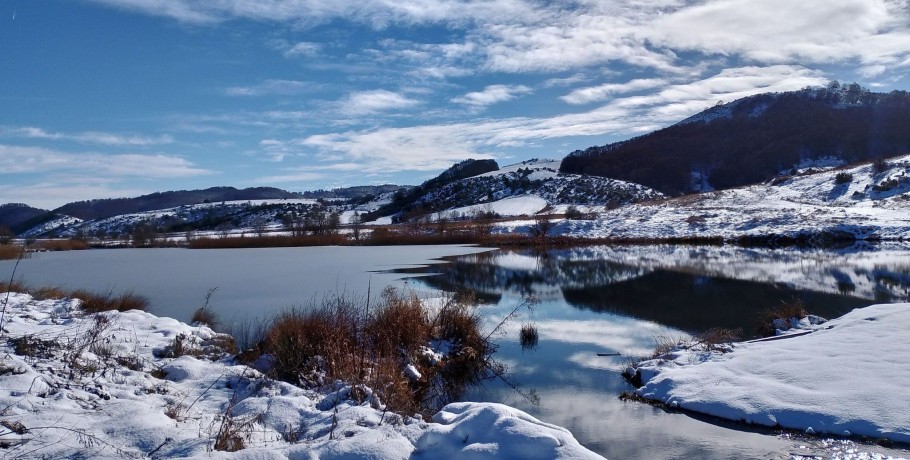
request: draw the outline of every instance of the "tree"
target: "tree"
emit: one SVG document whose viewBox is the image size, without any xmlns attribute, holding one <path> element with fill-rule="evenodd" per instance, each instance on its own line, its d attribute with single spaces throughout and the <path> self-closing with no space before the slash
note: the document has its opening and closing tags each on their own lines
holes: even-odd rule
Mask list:
<svg viewBox="0 0 910 460">
<path fill-rule="evenodd" d="M 535 237 L 540 238 L 546 237 L 555 225 L 555 223 L 551 220 L 550 216 L 538 215 L 535 218 L 534 224 L 532 224 L 529 230 L 531 235 Z"/>
</svg>

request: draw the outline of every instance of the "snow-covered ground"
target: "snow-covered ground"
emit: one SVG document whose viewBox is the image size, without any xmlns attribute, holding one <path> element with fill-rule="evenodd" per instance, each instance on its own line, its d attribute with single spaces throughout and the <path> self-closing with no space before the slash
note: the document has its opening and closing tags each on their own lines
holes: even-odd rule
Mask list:
<svg viewBox="0 0 910 460">
<path fill-rule="evenodd" d="M 601 458 L 578 444 L 568 430 L 539 421 L 517 409 L 494 403 L 450 403 L 429 422 L 382 412 L 367 390 L 363 403 L 351 398 L 351 388 L 340 384 L 325 394 L 270 379 L 249 367 L 236 364 L 220 350 L 224 337 L 203 326 L 196 327 L 137 311 L 83 315 L 76 300 L 36 300 L 26 294 L 11 293 L 4 308 L 3 343 L 0 348 L 0 441 L 3 456 L 18 458 L 156 458 L 187 457 L 269 459 L 298 458 L 316 459 L 499 458 Z M 243 443 L 245 449 L 232 453 L 213 450 L 220 433 L 221 438 Z M 174 359 L 171 352 L 179 341 L 185 354 Z M 6 303 L 7 293 L 0 293 L 0 302 Z"/>
<path fill-rule="evenodd" d="M 791 235 L 823 232 L 848 234 L 860 239 L 910 239 L 910 155 L 888 159 L 888 169 L 878 173 L 871 164 L 779 179 L 769 183 L 666 200 L 631 204 L 602 213 L 595 221 L 564 221 L 555 230 L 562 234 L 589 237 L 654 238 L 687 237 L 712 237 L 735 238 L 742 236 Z"/>
<path fill-rule="evenodd" d="M 764 339 L 735 345 L 730 352 L 707 351 L 694 347 L 676 350 L 638 365 L 644 385 L 636 391 L 639 396 L 664 403 L 669 406 L 748 423 L 802 430 L 806 432 L 864 436 L 910 443 L 910 412 L 906 409 L 910 396 L 910 367 L 906 366 L 910 348 L 907 333 L 910 328 L 910 304 L 881 304 L 855 310 L 841 317 L 811 328 L 809 333 L 788 335 L 772 340 Z"/>
</svg>

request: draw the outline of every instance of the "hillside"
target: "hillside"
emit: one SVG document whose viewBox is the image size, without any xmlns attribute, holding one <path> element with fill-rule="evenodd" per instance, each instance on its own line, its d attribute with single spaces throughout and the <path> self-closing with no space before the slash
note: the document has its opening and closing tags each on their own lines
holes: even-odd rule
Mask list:
<svg viewBox="0 0 910 460">
<path fill-rule="evenodd" d="M 59 214 L 70 216 L 85 220 L 100 219 L 125 214 L 157 210 L 210 202 L 301 198 L 299 194 L 269 187 L 262 187 L 239 189 L 232 187 L 213 187 L 202 190 L 158 192 L 133 198 L 99 199 L 69 203 L 55 210 Z"/>
<path fill-rule="evenodd" d="M 724 189 L 762 182 L 788 170 L 822 159 L 843 164 L 901 154 L 910 152 L 910 94 L 902 90 L 885 94 L 870 92 L 855 84 L 842 86 L 833 84 L 826 88 L 806 89 L 794 92 L 762 94 L 719 105 L 667 128 L 626 141 L 574 152 L 563 159 L 560 172 L 609 177 L 639 183 L 672 195 L 715 189 Z"/>
<path fill-rule="evenodd" d="M 403 194 L 397 194 L 392 202 L 364 218 L 394 215 L 398 221 L 429 214 L 461 213 L 466 214 L 479 212 L 486 206 L 493 210 L 510 208 L 497 205 L 509 201 L 522 204 L 512 215 L 537 213 L 546 206 L 565 205 L 594 206 L 604 208 L 618 207 L 628 203 L 662 198 L 662 194 L 643 186 L 613 179 L 572 174 L 558 173 L 558 160 L 533 159 L 501 168 L 489 169 L 481 173 L 452 180 L 452 173 L 447 172 Z M 528 203 L 534 204 L 533 209 L 526 207 Z"/>
<path fill-rule="evenodd" d="M 785 242 L 792 239 L 821 243 L 834 239 L 897 240 L 910 238 L 910 154 L 881 161 L 867 162 L 851 166 L 825 170 L 809 170 L 797 175 L 780 177 L 762 184 L 681 197 L 658 202 L 634 204 L 602 213 L 593 221 L 566 221 L 557 226 L 557 231 L 570 235 L 589 237 L 660 238 L 718 237 L 728 240 L 743 239 L 764 243 Z"/>
</svg>

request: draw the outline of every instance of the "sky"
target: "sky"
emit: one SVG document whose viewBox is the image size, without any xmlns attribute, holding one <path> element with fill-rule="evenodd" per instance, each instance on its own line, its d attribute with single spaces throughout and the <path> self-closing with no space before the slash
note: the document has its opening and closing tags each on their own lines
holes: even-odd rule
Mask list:
<svg viewBox="0 0 910 460">
<path fill-rule="evenodd" d="M 907 0 L 571 0 L 0 0 L 0 203 L 18 202 L 50 210 L 72 201 L 221 186 L 247 187 L 266 186 L 298 191 L 371 184 L 418 184 L 466 158 L 494 158 L 501 166 L 533 158 L 561 158 L 572 151 L 622 140 L 665 127 L 714 105 L 758 93 L 795 90 L 839 80 L 879 91 L 910 90 L 910 5 Z"/>
</svg>

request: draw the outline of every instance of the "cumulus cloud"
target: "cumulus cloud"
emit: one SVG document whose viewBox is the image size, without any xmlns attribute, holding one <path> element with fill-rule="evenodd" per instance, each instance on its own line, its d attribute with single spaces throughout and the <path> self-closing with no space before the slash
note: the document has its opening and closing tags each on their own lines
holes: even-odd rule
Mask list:
<svg viewBox="0 0 910 460">
<path fill-rule="evenodd" d="M 149 136 L 144 136 L 132 134 L 120 134 L 92 131 L 73 133 L 52 132 L 36 127 L 9 127 L 0 129 L 0 137 L 72 141 L 83 143 L 98 144 L 110 146 L 135 146 L 140 147 L 174 143 L 174 139 L 171 135 Z"/>
<path fill-rule="evenodd" d="M 484 107 L 501 102 L 512 100 L 519 96 L 531 93 L 532 89 L 523 85 L 491 85 L 478 92 L 470 92 L 461 96 L 452 99 L 451 102 L 478 107 Z"/>
</svg>

